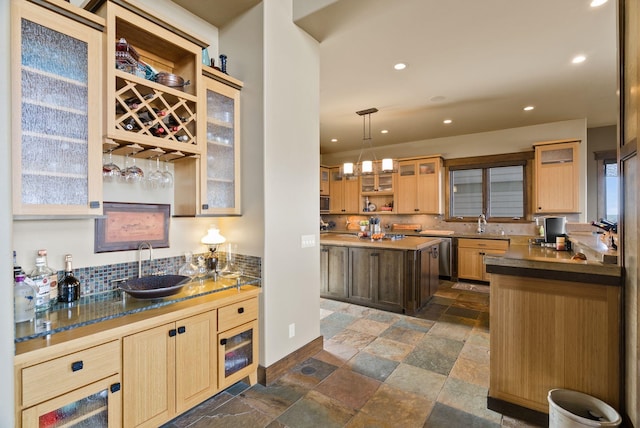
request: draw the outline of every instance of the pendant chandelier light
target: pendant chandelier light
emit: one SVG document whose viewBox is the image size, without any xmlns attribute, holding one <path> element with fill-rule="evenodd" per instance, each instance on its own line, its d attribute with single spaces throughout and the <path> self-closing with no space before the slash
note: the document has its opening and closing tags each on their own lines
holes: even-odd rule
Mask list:
<svg viewBox="0 0 640 428">
<path fill-rule="evenodd" d="M 372 175 L 383 173 L 390 173 L 396 170 L 394 159 L 388 158 L 384 158 L 381 163 L 378 163 L 372 144 L 371 127 L 371 114 L 378 112 L 378 108 L 371 108 L 355 112 L 363 118 L 363 134 L 362 147 L 358 159 L 356 163 L 348 162 L 344 163 L 342 169 L 342 173 L 347 176 Z M 373 160 L 365 158 L 363 161 L 363 154 L 368 149 Z"/>
</svg>

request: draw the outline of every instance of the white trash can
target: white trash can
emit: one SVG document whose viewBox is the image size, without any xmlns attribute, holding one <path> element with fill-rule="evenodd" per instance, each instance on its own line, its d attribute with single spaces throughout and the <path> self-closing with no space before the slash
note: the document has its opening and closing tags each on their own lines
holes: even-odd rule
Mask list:
<svg viewBox="0 0 640 428">
<path fill-rule="evenodd" d="M 553 389 L 548 392 L 549 412 L 549 428 L 569 428 L 592 427 L 618 427 L 621 423 L 622 419 L 615 409 L 602 401 L 594 397 L 580 392 L 563 389 Z"/>
</svg>

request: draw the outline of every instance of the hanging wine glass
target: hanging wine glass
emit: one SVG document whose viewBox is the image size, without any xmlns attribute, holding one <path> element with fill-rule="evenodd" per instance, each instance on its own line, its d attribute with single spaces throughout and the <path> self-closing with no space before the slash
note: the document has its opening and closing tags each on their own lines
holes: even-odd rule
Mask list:
<svg viewBox="0 0 640 428">
<path fill-rule="evenodd" d="M 164 177 L 163 173 L 160 169 L 160 158 L 158 155 L 156 158 L 156 169 L 148 174 L 147 179 L 149 188 L 153 189 L 157 189 L 161 187 L 163 182 Z"/>
<path fill-rule="evenodd" d="M 174 182 L 173 178 L 173 174 L 169 171 L 168 163 L 169 162 L 165 161 L 165 168 L 163 172 L 162 173 L 163 176 L 162 185 L 163 188 L 169 188 L 173 186 L 173 182 Z"/>
<path fill-rule="evenodd" d="M 123 173 L 124 178 L 127 183 L 131 183 L 133 184 L 141 182 L 144 178 L 144 174 L 142 170 L 136 164 L 136 158 L 132 156 L 132 164 L 126 167 Z M 124 164 L 128 165 L 128 161 L 130 157 L 128 153 Z"/>
<path fill-rule="evenodd" d="M 103 180 L 106 182 L 113 182 L 118 181 L 122 176 L 122 172 L 119 166 L 114 163 L 112 157 L 112 150 L 109 150 L 108 155 L 107 161 L 103 163 Z"/>
</svg>

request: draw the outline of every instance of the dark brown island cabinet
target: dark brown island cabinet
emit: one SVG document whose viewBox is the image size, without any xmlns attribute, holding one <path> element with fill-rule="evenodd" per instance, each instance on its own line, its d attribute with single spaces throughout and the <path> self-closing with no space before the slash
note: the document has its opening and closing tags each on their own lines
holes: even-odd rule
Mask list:
<svg viewBox="0 0 640 428">
<path fill-rule="evenodd" d="M 321 237 L 321 297 L 348 302 L 399 313 L 412 314 L 424 306 L 437 289 L 439 281 L 439 260 L 438 247 L 440 238 L 407 237 L 399 240 L 386 240 L 374 241 L 347 234 L 326 234 Z"/>
</svg>

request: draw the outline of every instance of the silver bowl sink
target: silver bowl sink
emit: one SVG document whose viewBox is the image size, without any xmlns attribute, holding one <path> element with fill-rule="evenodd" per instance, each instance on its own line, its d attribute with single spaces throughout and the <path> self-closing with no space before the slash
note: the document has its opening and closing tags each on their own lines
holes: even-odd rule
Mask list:
<svg viewBox="0 0 640 428">
<path fill-rule="evenodd" d="M 174 295 L 180 292 L 186 283 L 191 281 L 191 277 L 180 275 L 160 275 L 156 276 L 147 276 L 128 280 L 120 285 L 120 289 L 132 296 L 138 298 L 159 298 Z"/>
</svg>

